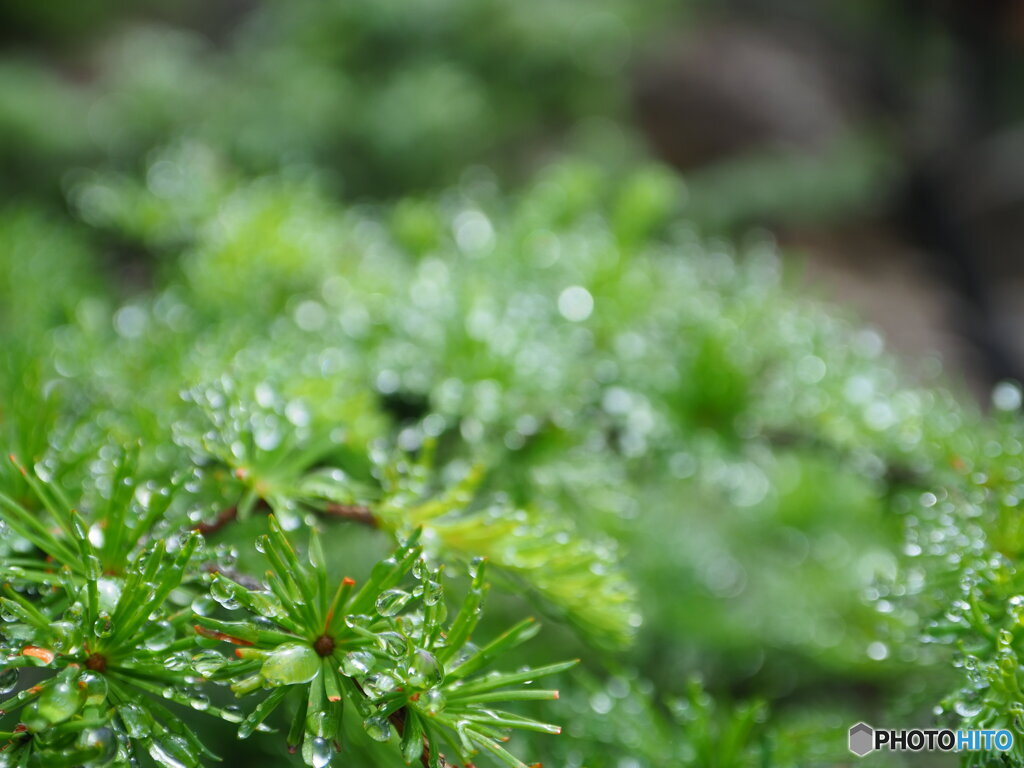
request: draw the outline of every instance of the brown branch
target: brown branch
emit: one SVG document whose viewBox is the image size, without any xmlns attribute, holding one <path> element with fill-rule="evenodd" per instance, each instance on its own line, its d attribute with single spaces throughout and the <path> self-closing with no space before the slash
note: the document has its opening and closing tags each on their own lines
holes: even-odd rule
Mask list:
<svg viewBox="0 0 1024 768">
<path fill-rule="evenodd" d="M 375 529 L 379 527 L 378 520 L 369 508 L 361 505 L 333 503 L 328 503 L 321 509 L 314 508 L 314 511 L 331 518 L 360 524 Z M 192 529 L 204 535 L 216 533 L 239 518 L 237 507 L 233 506 L 220 511 L 213 522 L 199 522 Z M 257 508 L 269 508 L 265 501 L 261 500 L 257 502 Z"/>
<path fill-rule="evenodd" d="M 379 522 L 370 509 L 364 506 L 349 504 L 328 503 L 323 509 L 323 513 L 331 517 L 356 523 L 373 528 L 379 528 Z"/>
<path fill-rule="evenodd" d="M 209 523 L 201 522 L 194 527 L 193 530 L 207 536 L 218 531 L 237 519 L 238 515 L 237 507 L 232 506 L 219 512 L 215 520 Z"/>
<path fill-rule="evenodd" d="M 404 736 L 406 713 L 405 706 L 388 716 L 388 720 L 392 723 L 400 737 Z M 423 768 L 430 768 L 430 752 L 429 743 L 425 734 L 423 737 L 423 746 L 420 758 Z M 441 768 L 445 768 L 448 764 L 445 759 L 444 755 L 439 753 L 438 756 L 438 762 Z"/>
</svg>

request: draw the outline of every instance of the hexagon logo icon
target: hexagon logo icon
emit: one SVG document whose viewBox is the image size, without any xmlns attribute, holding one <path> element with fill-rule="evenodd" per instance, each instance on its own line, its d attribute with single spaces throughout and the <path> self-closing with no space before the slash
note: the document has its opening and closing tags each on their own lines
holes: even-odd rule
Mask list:
<svg viewBox="0 0 1024 768">
<path fill-rule="evenodd" d="M 863 722 L 859 722 L 849 729 L 849 751 L 860 757 L 864 757 L 874 750 L 873 743 L 873 735 L 874 729 L 869 725 Z"/>
</svg>

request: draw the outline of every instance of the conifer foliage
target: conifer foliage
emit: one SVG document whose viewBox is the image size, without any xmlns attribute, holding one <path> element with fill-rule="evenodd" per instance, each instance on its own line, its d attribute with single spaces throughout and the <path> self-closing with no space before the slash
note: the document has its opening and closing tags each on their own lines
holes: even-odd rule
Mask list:
<svg viewBox="0 0 1024 768">
<path fill-rule="evenodd" d="M 1024 768 L 1024 474 L 1020 387 L 1001 383 L 988 414 L 952 392 L 936 365 L 908 380 L 876 332 L 795 291 L 770 236 L 711 237 L 735 203 L 785 188 L 756 169 L 757 185 L 708 197 L 642 157 L 615 116 L 630 35 L 658 25 L 662 3 L 442 0 L 426 25 L 418 2 L 263 3 L 216 54 L 183 33 L 135 28 L 83 84 L 0 56 L 0 157 L 17 171 L 0 183 L 0 506 L 0 768 L 244 764 L 593 768 L 773 768 L 847 764 L 846 729 L 856 721 L 1012 730 L 1014 750 L 966 757 L 969 766 Z M 551 161 L 525 174 L 518 160 L 551 143 Z M 580 119 L 576 147 L 561 132 Z M 852 186 L 837 177 L 836 200 Z"/>
</svg>

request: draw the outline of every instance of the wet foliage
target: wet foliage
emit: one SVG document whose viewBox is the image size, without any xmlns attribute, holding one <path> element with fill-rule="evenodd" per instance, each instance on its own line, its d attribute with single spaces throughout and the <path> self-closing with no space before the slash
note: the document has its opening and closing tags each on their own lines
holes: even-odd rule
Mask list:
<svg viewBox="0 0 1024 768">
<path fill-rule="evenodd" d="M 6 56 L 0 63 L 0 148 L 19 198 L 0 205 L 0 448 L 11 457 L 0 465 L 0 766 L 28 766 L 255 763 L 561 766 L 599 768 L 834 765 L 847 762 L 845 729 L 855 721 L 1012 729 L 1019 745 L 1008 755 L 973 755 L 970 765 L 1024 765 L 1024 619 L 1021 389 L 999 384 L 988 414 L 958 395 L 935 360 L 906 372 L 889 357 L 880 334 L 797 291 L 770 234 L 714 235 L 749 209 L 791 207 L 768 172 L 692 185 L 645 159 L 621 122 L 624 68 L 632 36 L 650 33 L 665 13 L 660 4 L 444 2 L 424 25 L 401 4 L 266 4 L 217 44 L 181 30 L 133 26 L 102 45 L 89 77 L 73 82 L 47 67 Z M 827 167 L 793 193 L 811 208 L 830 206 L 819 181 L 844 200 L 868 189 L 873 146 L 858 146 L 845 175 Z"/>
</svg>

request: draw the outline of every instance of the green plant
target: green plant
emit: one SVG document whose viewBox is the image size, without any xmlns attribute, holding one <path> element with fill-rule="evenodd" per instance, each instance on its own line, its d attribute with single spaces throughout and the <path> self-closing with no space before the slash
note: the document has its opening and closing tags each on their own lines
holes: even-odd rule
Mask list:
<svg viewBox="0 0 1024 768">
<path fill-rule="evenodd" d="M 260 536 L 256 545 L 272 565 L 267 577 L 270 592 L 250 590 L 220 573 L 214 577 L 210 593 L 224 608 L 246 608 L 252 619 L 233 623 L 199 615 L 196 629 L 201 635 L 235 644 L 236 662 L 203 657 L 212 680 L 230 680 L 232 689 L 240 696 L 269 685 L 272 690 L 241 724 L 240 736 L 247 736 L 298 686 L 300 700 L 289 735 L 289 749 L 301 746 L 304 759 L 313 766 L 324 765 L 342 740 L 342 709 L 353 706 L 371 738 L 386 743 L 397 732 L 406 764 L 419 759 L 426 765 L 443 765 L 442 736 L 463 763 L 483 748 L 511 766 L 523 765 L 501 745 L 504 729 L 517 728 L 557 734 L 561 728 L 495 708 L 501 702 L 556 699 L 559 692 L 522 685 L 569 669 L 573 662 L 483 676 L 478 674 L 507 651 L 535 634 L 538 626 L 529 618 L 480 648 L 468 643 L 478 621 L 485 590 L 482 562 L 472 563 L 470 590 L 452 621 L 447 624 L 441 568 L 432 570 L 414 540 L 408 541 L 389 558 L 378 564 L 362 586 L 346 576 L 335 588 L 329 586 L 325 559 L 316 530 L 311 535 L 308 566 L 302 563 L 272 516 L 269 535 Z M 411 572 L 416 584 L 410 590 L 400 587 Z M 277 627 L 265 627 L 267 618 Z"/>
<path fill-rule="evenodd" d="M 574 662 L 481 677 L 480 671 L 538 631 L 531 618 L 480 648 L 469 644 L 486 590 L 482 561 L 472 562 L 470 592 L 449 624 L 441 568 L 431 569 L 413 538 L 376 566 L 360 589 L 347 577 L 329 591 L 325 557 L 314 528 L 305 566 L 271 515 L 270 532 L 256 541 L 271 566 L 263 589 L 248 588 L 223 574 L 224 554 L 202 555 L 202 535 L 181 527 L 188 517 L 169 517 L 175 491 L 135 484 L 132 461 L 125 457 L 112 478 L 108 497 L 85 520 L 56 486 L 46 484 L 19 466 L 39 508 L 32 510 L 0 493 L 3 518 L 14 534 L 32 544 L 46 559 L 8 556 L 3 561 L 5 692 L 15 689 L 21 667 L 42 667 L 55 674 L 0 703 L 4 715 L 17 714 L 21 723 L 7 734 L 3 757 L 10 765 L 128 763 L 143 751 L 163 766 L 195 765 L 212 754 L 160 699 L 239 724 L 239 737 L 251 735 L 297 685 L 303 692 L 288 738 L 291 750 L 301 745 L 304 761 L 316 768 L 327 764 L 342 744 L 342 705 L 355 708 L 369 737 L 386 743 L 397 730 L 405 761 L 444 766 L 440 733 L 464 763 L 482 748 L 512 766 L 524 765 L 501 745 L 510 727 L 559 734 L 559 727 L 495 708 L 495 703 L 555 699 L 558 693 L 522 685 L 567 670 Z M 264 688 L 270 692 L 249 714 L 210 704 L 208 682 L 228 682 L 239 697 Z M 247 621 L 227 621 L 210 614 L 218 604 L 227 611 L 243 607 L 251 613 Z M 237 660 L 228 660 L 205 645 L 221 640 L 236 644 Z M 399 587 L 411 572 L 418 583 L 410 592 Z"/>
<path fill-rule="evenodd" d="M 904 389 L 874 336 L 789 293 L 772 251 L 758 243 L 733 256 L 669 226 L 673 188 L 653 169 L 624 184 L 649 190 L 637 198 L 593 166 L 575 161 L 552 169 L 516 199 L 469 195 L 413 204 L 432 244 L 409 238 L 408 210 L 345 210 L 311 185 L 284 178 L 243 183 L 225 171 L 197 172 L 209 210 L 185 202 L 160 208 L 189 245 L 154 228 L 146 246 L 169 257 L 152 290 L 113 303 L 78 280 L 52 283 L 43 269 L 3 284 L 73 310 L 19 315 L 4 381 L 11 408 L 0 414 L 2 433 L 30 469 L 2 474 L 13 618 L 5 634 L 12 664 L 37 666 L 27 646 L 53 651 L 51 686 L 84 660 L 60 655 L 50 630 L 87 585 L 71 507 L 86 532 L 120 530 L 93 541 L 104 584 L 124 578 L 133 559 L 177 580 L 157 612 L 120 641 L 126 657 L 171 659 L 163 671 L 86 717 L 82 708 L 58 726 L 29 718 L 40 737 L 14 734 L 15 754 L 81 753 L 71 722 L 111 730 L 118 745 L 151 753 L 144 739 L 131 748 L 117 706 L 151 707 L 147 737 L 195 763 L 203 753 L 168 713 L 200 709 L 237 721 L 244 732 L 280 726 L 309 762 L 333 751 L 335 736 L 348 758 L 384 765 L 398 756 L 466 761 L 472 749 L 504 756 L 494 728 L 522 724 L 509 753 L 597 766 L 631 758 L 650 765 L 679 730 L 682 762 L 729 740 L 731 760 L 786 765 L 833 748 L 841 717 L 864 718 L 853 697 L 829 703 L 830 716 L 801 736 L 824 686 L 868 684 L 883 690 L 886 710 L 905 714 L 944 700 L 942 718 L 1014 725 L 1013 623 L 1017 420 L 1008 414 L 990 423 L 937 389 Z M 462 575 L 481 556 L 498 588 L 480 636 L 522 639 L 537 625 L 520 623 L 527 610 L 551 617 L 553 659 L 530 645 L 504 648 L 495 665 L 546 669 L 559 658 L 583 658 L 593 679 L 564 669 L 569 718 L 560 718 L 508 676 L 511 712 L 475 730 L 440 712 L 424 715 L 427 697 L 406 679 L 420 650 L 437 658 L 446 676 L 439 694 L 469 721 L 478 704 L 455 690 L 495 697 L 474 669 L 463 682 L 435 638 L 460 634 L 426 602 L 441 567 L 472 604 L 479 597 L 481 570 L 466 584 Z M 718 714 L 673 721 L 671 704 L 696 666 L 712 687 L 749 686 L 784 711 L 777 721 L 749 728 Z M 210 543 L 177 567 L 153 549 L 162 539 L 177 558 L 191 528 Z M 49 224 L 15 216 L 5 230 L 13 244 L 32 243 Z M 627 729 L 606 726 L 617 705 L 626 722 L 666 735 L 641 751 Z M 147 632 L 165 620 L 175 632 L 171 654 L 145 650 Z M 532 730 L 558 720 L 579 740 L 553 747 Z M 962 657 L 975 674 L 947 689 L 942 666 Z M 252 550 L 270 512 L 280 529 L 262 556 Z M 379 615 L 375 599 L 392 589 L 405 604 L 392 616 Z M 153 192 L 125 187 L 125 222 Z M 73 227 L 58 245 L 89 256 L 88 240 Z M 340 671 L 350 651 L 369 653 L 366 673 Z M 603 669 L 622 664 L 629 685 L 602 683 Z M 342 619 L 323 624 L 339 582 Z M 321 657 L 314 644 L 326 633 L 340 650 Z M 432 748 L 413 756 L 418 723 Z M 392 690 L 364 686 L 369 675 L 386 675 Z M 208 164 L 204 153 L 185 152 L 174 162 Z M 233 638 L 242 657 L 227 658 L 217 647 Z M 244 694 L 240 713 L 230 701 L 231 687 Z M 386 540 L 404 547 L 389 563 Z M 920 644 L 914 627 L 933 620 Z"/>
<path fill-rule="evenodd" d="M 248 764 L 269 760 L 366 765 L 521 764 L 519 756 L 569 768 L 837 765 L 846 761 L 845 729 L 856 720 L 1013 729 L 1019 744 L 1007 755 L 972 754 L 969 765 L 1024 765 L 1022 642 L 1020 388 L 999 386 L 991 418 L 950 392 L 934 366 L 908 380 L 875 332 L 794 291 L 771 240 L 753 236 L 736 245 L 706 235 L 748 219 L 819 217 L 864 201 L 888 166 L 876 143 L 855 138 L 796 174 L 774 156 L 686 179 L 646 162 L 618 169 L 637 142 L 620 126 L 587 119 L 620 112 L 629 37 L 665 18 L 661 3 L 437 2 L 428 21 L 392 3 L 262 5 L 217 49 L 188 32 L 134 28 L 100 46 L 90 80 L 71 83 L 48 67 L 0 60 L 0 130 L 20 204 L 0 208 L 0 446 L 16 460 L 0 463 L 0 687 L 0 766 L 198 764 L 218 753 Z M 576 153 L 522 174 L 523 158 L 597 134 L 600 163 Z M 556 676 L 561 696 L 535 684 Z"/>
</svg>

